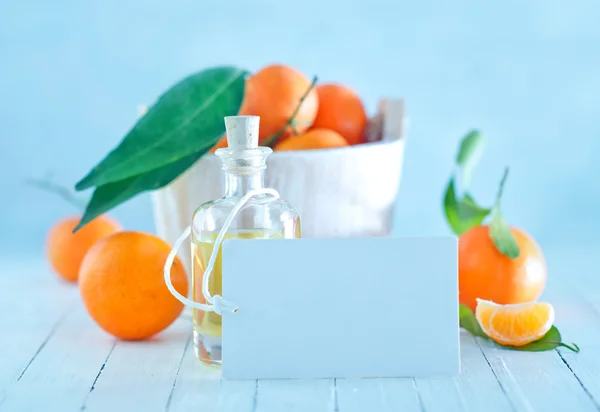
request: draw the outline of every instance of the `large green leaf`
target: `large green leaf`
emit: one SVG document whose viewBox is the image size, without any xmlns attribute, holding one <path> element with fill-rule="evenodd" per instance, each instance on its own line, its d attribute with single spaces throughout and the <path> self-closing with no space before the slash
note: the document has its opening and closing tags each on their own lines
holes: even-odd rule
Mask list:
<svg viewBox="0 0 600 412">
<path fill-rule="evenodd" d="M 224 117 L 237 114 L 241 106 L 244 94 L 246 71 L 235 67 L 217 67 L 207 69 L 186 77 L 166 91 L 126 135 L 118 146 L 113 150 L 81 180 L 74 186 L 78 191 L 134 177 L 150 171 L 164 167 L 193 154 L 213 146 L 225 132 Z"/>
<path fill-rule="evenodd" d="M 175 179 L 196 162 L 207 151 L 205 150 L 180 159 L 170 164 L 143 174 L 119 181 L 105 184 L 96 188 L 82 218 L 74 231 L 75 232 L 98 216 L 139 194 L 143 192 L 158 189 L 168 184 Z"/>
</svg>

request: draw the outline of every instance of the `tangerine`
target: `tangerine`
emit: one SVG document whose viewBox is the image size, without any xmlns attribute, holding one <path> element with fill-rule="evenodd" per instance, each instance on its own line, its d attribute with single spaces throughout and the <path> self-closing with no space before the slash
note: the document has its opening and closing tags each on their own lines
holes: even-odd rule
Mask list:
<svg viewBox="0 0 600 412">
<path fill-rule="evenodd" d="M 549 331 L 553 324 L 555 319 L 555 315 L 553 307 L 549 303 L 541 302 L 536 302 L 517 304 L 500 305 L 488 300 L 477 299 L 476 318 L 484 333 L 493 340 L 503 345 L 517 346 L 522 346 L 540 339 Z"/>
<path fill-rule="evenodd" d="M 247 79 L 244 98 L 238 115 L 255 115 L 260 117 L 259 143 L 285 129 L 279 138 L 280 142 L 293 134 L 305 132 L 312 124 L 317 114 L 318 104 L 318 96 L 315 89 L 310 90 L 302 102 L 295 116 L 293 125 L 286 125 L 298 107 L 302 98 L 307 92 L 311 86 L 311 81 L 300 72 L 289 66 L 278 64 L 271 64 L 259 70 Z M 213 153 L 218 148 L 227 147 L 226 137 L 222 136 L 219 142 L 208 152 Z"/>
<path fill-rule="evenodd" d="M 333 130 L 339 133 L 347 140 L 349 144 L 354 145 L 364 142 L 366 128 L 368 119 L 364 105 L 358 95 L 352 90 L 345 86 L 337 84 L 323 84 L 316 88 L 319 101 L 318 111 L 313 123 L 312 128 L 325 128 Z"/>
<path fill-rule="evenodd" d="M 290 137 L 276 144 L 274 151 L 310 150 L 317 149 L 328 149 L 349 146 L 348 142 L 338 133 L 332 130 L 324 129 L 312 129 L 303 134 Z"/>
<path fill-rule="evenodd" d="M 102 239 L 91 248 L 84 258 L 80 271 L 79 286 L 82 299 L 88 312 L 92 318 L 102 329 L 118 338 L 125 340 L 140 340 L 148 338 L 164 330 L 176 320 L 183 310 L 183 304 L 170 293 L 164 281 L 163 268 L 171 248 L 166 242 L 154 235 L 132 231 L 123 231 Z M 182 262 L 177 256 L 173 263 L 171 273 L 173 285 L 178 292 L 186 297 L 188 290 L 188 279 Z"/>
<path fill-rule="evenodd" d="M 74 217 L 69 217 L 61 220 L 54 225 L 49 232 L 46 239 L 46 254 L 50 264 L 57 275 L 64 280 L 73 283 L 77 282 L 80 266 L 83 259 L 88 250 L 99 240 L 122 229 L 119 223 L 111 217 L 105 215 L 101 215 L 90 222 L 75 233 L 73 231 L 80 221 L 80 216 Z"/>
<path fill-rule="evenodd" d="M 539 298 L 545 286 L 547 278 L 547 269 L 545 259 L 540 248 L 531 236 L 518 228 L 510 228 L 520 250 L 520 255 L 515 259 L 511 259 L 498 251 L 489 235 L 489 225 L 482 225 L 471 228 L 459 237 L 459 298 L 460 302 L 470 307 L 472 311 L 476 311 L 476 298 L 488 300 L 501 304 L 516 304 L 534 301 Z"/>
</svg>

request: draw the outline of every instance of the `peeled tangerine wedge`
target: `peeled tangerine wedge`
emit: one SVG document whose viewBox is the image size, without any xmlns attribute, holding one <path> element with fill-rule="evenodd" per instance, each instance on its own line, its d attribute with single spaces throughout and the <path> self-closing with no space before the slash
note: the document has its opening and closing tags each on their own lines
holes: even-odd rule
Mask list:
<svg viewBox="0 0 600 412">
<path fill-rule="evenodd" d="M 477 303 L 475 316 L 484 333 L 493 340 L 503 345 L 514 346 L 522 346 L 537 340 L 543 337 L 547 333 L 554 323 L 555 317 L 554 309 L 549 303 L 541 302 L 533 302 L 529 303 L 500 305 L 488 300 L 477 299 Z"/>
</svg>

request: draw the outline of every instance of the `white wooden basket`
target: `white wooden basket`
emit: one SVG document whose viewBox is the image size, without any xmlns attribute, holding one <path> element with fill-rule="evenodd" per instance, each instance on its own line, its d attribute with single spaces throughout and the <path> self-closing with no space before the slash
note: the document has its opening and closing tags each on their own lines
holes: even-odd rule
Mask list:
<svg viewBox="0 0 600 412">
<path fill-rule="evenodd" d="M 363 237 L 386 236 L 391 233 L 394 207 L 402 171 L 405 121 L 403 100 L 382 100 L 379 105 L 377 115 L 369 120 L 367 135 L 368 143 L 344 148 L 282 152 L 273 152 L 267 159 L 265 186 L 276 189 L 282 198 L 292 203 L 300 213 L 301 219 L 302 237 Z M 193 211 L 204 202 L 222 197 L 224 193 L 224 178 L 220 160 L 215 154 L 207 154 L 168 186 L 153 192 L 152 199 L 156 232 L 171 245 L 189 224 Z M 190 248 L 181 248 L 180 255 L 186 265 L 190 260 Z"/>
</svg>

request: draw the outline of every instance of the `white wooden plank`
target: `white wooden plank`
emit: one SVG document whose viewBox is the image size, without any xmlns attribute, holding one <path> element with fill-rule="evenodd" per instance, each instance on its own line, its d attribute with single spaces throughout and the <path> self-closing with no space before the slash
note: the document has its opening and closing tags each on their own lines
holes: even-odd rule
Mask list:
<svg viewBox="0 0 600 412">
<path fill-rule="evenodd" d="M 415 379 L 416 389 L 419 391 L 424 410 L 433 412 L 438 411 L 442 412 L 449 411 L 510 411 L 515 409 L 489 365 L 480 348 L 473 337 L 464 331 L 461 331 L 461 373 L 459 377 L 448 379 L 439 378 L 433 379 Z"/>
<path fill-rule="evenodd" d="M 561 351 L 561 357 L 576 376 L 582 386 L 595 405 L 598 410 L 600 410 L 600 347 L 583 349 L 580 353 L 574 353 L 567 351 Z"/>
<path fill-rule="evenodd" d="M 565 343 L 574 342 L 582 348 L 600 348 L 600 287 L 590 282 L 582 282 L 575 279 L 568 280 L 559 278 L 550 279 L 548 286 L 541 299 L 549 302 L 554 306 L 556 318 L 555 324 L 559 329 Z"/>
<path fill-rule="evenodd" d="M 17 382 L 48 343 L 63 321 L 71 306 L 78 297 L 77 288 L 70 284 L 66 284 L 58 280 L 56 276 L 50 272 L 43 262 L 33 260 L 26 263 L 4 262 L 0 268 L 0 313 L 4 314 L 0 318 L 0 345 L 0 405 L 4 400 L 8 390 Z"/>
<path fill-rule="evenodd" d="M 536 353 L 523 353 L 505 350 L 479 340 L 487 361 L 470 341 L 472 337 L 462 338 L 462 372 L 459 378 L 443 380 L 365 380 L 337 380 L 337 387 L 329 381 L 260 381 L 257 386 L 256 381 L 220 381 L 218 373 L 207 373 L 195 358 L 190 344 L 181 360 L 191 327 L 188 319 L 179 320 L 159 339 L 149 342 L 117 344 L 104 369 L 98 374 L 114 341 L 89 320 L 79 302 L 76 286 L 62 284 L 40 262 L 24 262 L 7 269 L 6 265 L 0 268 L 0 312 L 12 316 L 0 316 L 0 400 L 0 410 L 79 410 L 87 395 L 86 410 L 164 410 L 168 402 L 171 411 L 187 411 L 200 408 L 213 411 L 253 411 L 306 410 L 347 411 L 426 410 L 509 410 L 526 411 L 549 410 L 599 410 L 600 388 L 600 344 L 599 285 L 590 281 L 579 282 L 575 279 L 561 283 L 553 277 L 543 298 L 555 306 L 558 325 L 566 341 L 579 343 L 583 352 L 576 354 L 568 351 Z M 509 395 L 511 403 L 502 400 L 503 391 Z M 57 323 L 68 308 L 69 316 Z M 94 391 L 88 392 L 97 376 Z M 494 371 L 485 368 L 488 360 Z M 494 372 L 499 380 L 494 387 Z"/>
<path fill-rule="evenodd" d="M 517 410 L 560 410 L 597 411 L 597 404 L 582 384 L 575 367 L 572 371 L 557 351 L 541 352 L 518 352 L 504 349 L 488 341 L 477 339 L 489 363 Z M 599 320 L 591 307 L 572 287 L 577 280 L 555 277 L 550 278 L 547 286 L 540 300 L 548 301 L 554 306 L 556 314 L 555 324 L 560 330 L 565 342 L 575 342 L 584 348 L 595 347 L 600 336 Z"/>
<path fill-rule="evenodd" d="M 88 396 L 84 403 L 85 411 L 117 411 L 140 410 L 149 412 L 165 410 L 181 361 L 191 330 L 191 326 L 189 322 L 180 319 L 160 334 L 150 340 L 141 342 L 132 342 L 118 341 Z"/>
<path fill-rule="evenodd" d="M 421 400 L 413 379 L 408 378 L 406 379 L 340 379 L 336 380 L 338 404 L 340 412 L 393 412 L 397 411 L 410 412 L 418 412 L 422 411 L 422 405 Z"/>
<path fill-rule="evenodd" d="M 523 352 L 513 351 L 498 347 L 487 341 L 480 340 L 480 344 L 496 375 L 506 391 L 519 410 L 531 411 L 564 410 L 583 412 L 590 411 L 597 411 L 596 406 L 556 351 L 542 352 Z"/>
<path fill-rule="evenodd" d="M 554 305 L 556 313 L 556 324 L 560 329 L 563 339 L 567 343 L 575 342 L 581 348 L 581 352 L 575 353 L 565 348 L 559 348 L 559 355 L 574 375 L 583 389 L 600 411 L 600 349 L 600 285 L 597 280 L 560 279 L 554 288 L 549 288 L 546 297 Z"/>
<path fill-rule="evenodd" d="M 89 318 L 82 303 L 78 302 L 71 310 L 70 314 L 52 336 L 16 384 L 11 387 L 2 406 L 5 410 L 16 411 L 38 410 L 43 409 L 48 410 L 75 411 L 79 410 L 90 389 L 98 372 L 105 361 L 113 345 L 113 340 L 105 336 L 92 322 Z"/>
<path fill-rule="evenodd" d="M 253 412 L 256 392 L 256 381 L 252 380 L 230 381 L 220 379 L 221 375 L 219 369 L 203 365 L 195 356 L 192 344 L 189 344 L 171 393 L 167 408 L 168 412 L 186 412 L 199 409 L 214 412 Z"/>
<path fill-rule="evenodd" d="M 256 412 L 276 412 L 280 411 L 291 412 L 336 412 L 340 409 L 337 406 L 335 383 L 333 379 L 310 379 L 306 380 L 300 379 L 283 379 L 279 380 L 258 380 L 256 399 Z"/>
</svg>

